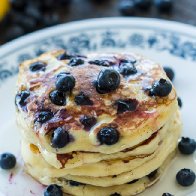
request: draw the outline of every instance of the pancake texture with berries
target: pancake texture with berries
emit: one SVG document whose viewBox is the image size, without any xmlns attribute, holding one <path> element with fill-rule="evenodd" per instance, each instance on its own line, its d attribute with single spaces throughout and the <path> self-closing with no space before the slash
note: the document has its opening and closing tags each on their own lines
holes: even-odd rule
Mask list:
<svg viewBox="0 0 196 196">
<path fill-rule="evenodd" d="M 161 170 L 165 162 L 175 150 L 181 129 L 181 123 L 175 88 L 160 65 L 140 55 L 130 53 L 116 54 L 118 53 L 105 54 L 73 55 L 61 50 L 46 53 L 37 58 L 23 62 L 20 66 L 17 86 L 16 103 L 17 122 L 20 127 L 22 138 L 22 152 L 28 173 L 45 185 L 55 183 L 63 188 L 63 192 L 75 195 L 92 195 L 93 191 L 97 195 L 113 195 L 113 190 L 122 195 L 133 195 L 142 191 L 156 181 L 162 172 L 157 172 L 153 180 L 147 176 L 152 172 Z M 70 187 L 68 182 L 78 184 L 77 188 Z M 135 180 L 135 183 L 128 183 Z"/>
<path fill-rule="evenodd" d="M 117 158 L 112 157 L 108 160 L 104 160 L 96 162 L 97 163 L 84 164 L 80 166 L 72 168 L 67 169 L 63 168 L 59 169 L 54 168 L 52 165 L 47 163 L 49 166 L 38 166 L 40 170 L 45 167 L 45 172 L 53 177 L 62 177 L 71 175 L 76 176 L 88 177 L 106 177 L 110 176 L 117 175 L 127 172 L 132 171 L 140 166 L 141 166 L 147 162 L 151 162 L 155 160 L 155 158 L 158 154 L 162 154 L 162 160 L 176 148 L 176 142 L 175 138 L 179 137 L 179 132 L 181 124 L 179 122 L 179 116 L 175 116 L 175 118 L 170 125 L 170 130 L 173 131 L 166 134 L 165 133 L 165 137 L 161 138 L 160 142 L 158 146 L 154 151 L 150 153 L 146 153 L 146 154 L 141 151 L 141 153 L 136 155 L 129 155 L 124 158 L 116 157 Z M 32 152 L 36 152 L 33 154 L 38 154 L 46 162 L 43 157 L 38 148 L 33 147 L 31 143 L 30 145 L 27 141 L 24 148 L 28 152 L 24 152 L 24 157 L 31 156 Z M 31 157 L 30 160 L 24 161 L 32 165 L 36 163 L 40 158 L 35 159 Z M 161 160 L 160 158 L 156 164 L 161 164 Z M 102 178 L 103 181 L 102 186 L 104 186 L 106 181 Z M 92 184 L 93 179 L 89 178 L 91 182 Z M 116 176 L 114 180 L 117 180 L 118 176 Z M 113 179 L 112 179 L 107 183 L 111 183 Z M 133 172 L 132 174 L 132 178 L 134 178 Z M 139 146 L 138 149 L 142 149 Z M 96 183 L 97 179 L 95 178 Z M 126 176 L 126 180 L 128 179 Z"/>
</svg>

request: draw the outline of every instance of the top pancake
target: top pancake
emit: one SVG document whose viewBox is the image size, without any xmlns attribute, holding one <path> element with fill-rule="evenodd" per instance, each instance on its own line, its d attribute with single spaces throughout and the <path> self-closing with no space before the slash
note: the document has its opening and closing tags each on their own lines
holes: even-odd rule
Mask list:
<svg viewBox="0 0 196 196">
<path fill-rule="evenodd" d="M 19 74 L 17 88 L 17 94 L 24 90 L 28 90 L 31 94 L 26 100 L 26 105 L 22 107 L 17 103 L 17 118 L 18 124 L 22 127 L 24 135 L 33 143 L 52 152 L 61 154 L 76 151 L 98 152 L 108 154 L 118 152 L 136 145 L 148 138 L 155 132 L 160 129 L 175 112 L 178 108 L 177 103 L 177 97 L 174 87 L 169 95 L 162 98 L 153 96 L 149 96 L 148 90 L 154 82 L 162 78 L 169 80 L 161 66 L 154 62 L 139 55 L 131 53 L 127 54 L 91 54 L 80 57 L 84 60 L 84 64 L 77 66 L 69 66 L 70 59 L 64 60 L 58 60 L 58 56 L 65 51 L 60 50 L 46 53 L 35 59 L 26 61 L 19 66 Z M 114 69 L 118 71 L 121 60 L 127 60 L 136 61 L 134 64 L 137 70 L 136 74 L 125 77 L 120 74 L 120 86 L 114 91 L 105 94 L 101 94 L 97 92 L 94 84 L 101 70 L 108 69 Z M 60 106 L 53 104 L 49 98 L 49 93 L 55 89 L 55 83 L 57 75 L 62 72 L 68 72 L 75 77 L 76 84 L 71 93 L 66 95 L 66 106 Z M 50 140 L 53 130 L 58 127 L 63 127 L 68 131 L 71 136 L 72 140 L 69 144 L 62 148 L 56 149 L 51 146 Z M 118 130 L 120 137 L 118 142 L 113 145 L 100 145 L 96 135 L 102 127 L 114 127 Z M 128 111 L 121 114 L 117 113 L 116 101 L 121 100 L 129 100 L 127 99 L 136 100 L 138 104 L 135 111 Z M 79 120 L 82 115 L 92 116 L 96 117 L 97 122 L 90 130 L 86 130 Z M 81 92 L 84 93 L 92 101 L 92 105 L 87 105 L 79 106 L 74 101 L 74 97 Z M 50 111 L 54 114 L 51 119 L 42 124 L 36 122 L 37 115 L 42 111 Z M 45 71 L 32 72 L 29 68 L 31 64 L 38 61 L 46 64 Z M 89 63 L 90 61 L 102 59 L 111 62 L 108 67 Z"/>
</svg>

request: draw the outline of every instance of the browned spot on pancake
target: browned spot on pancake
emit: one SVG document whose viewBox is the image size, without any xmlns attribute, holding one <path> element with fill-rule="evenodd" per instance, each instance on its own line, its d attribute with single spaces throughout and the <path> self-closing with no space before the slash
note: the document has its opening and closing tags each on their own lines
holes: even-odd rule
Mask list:
<svg viewBox="0 0 196 196">
<path fill-rule="evenodd" d="M 154 133 L 146 140 L 133 147 L 125 149 L 126 150 L 120 151 L 122 152 L 126 152 L 131 151 L 140 146 L 149 144 L 153 139 L 157 136 L 158 132 L 161 128 L 159 130 Z"/>
<path fill-rule="evenodd" d="M 161 141 L 157 144 L 160 145 L 164 142 L 162 141 Z"/>
<path fill-rule="evenodd" d="M 152 155 L 153 153 L 149 154 L 145 154 L 137 155 L 133 158 L 142 158 L 147 157 Z"/>
<path fill-rule="evenodd" d="M 33 91 L 39 88 L 41 84 L 42 83 L 36 83 L 38 84 L 30 85 L 32 86 L 28 89 L 31 91 Z"/>
<path fill-rule="evenodd" d="M 129 163 L 130 160 L 123 160 L 124 163 Z"/>
<path fill-rule="evenodd" d="M 151 156 L 153 153 L 149 154 L 143 154 L 134 156 L 130 156 L 126 158 L 122 159 L 120 159 L 116 158 L 111 160 L 106 160 L 102 162 L 104 162 L 108 165 L 112 165 L 115 161 L 121 161 L 126 164 L 127 163 L 128 163 L 132 160 L 139 158 L 143 158 Z"/>
<path fill-rule="evenodd" d="M 158 131 L 154 133 L 149 137 L 151 138 L 149 138 L 142 143 L 141 145 L 147 145 L 148 144 L 157 136 L 158 132 Z"/>
<path fill-rule="evenodd" d="M 30 144 L 29 146 L 31 151 L 35 154 L 41 153 L 40 152 L 37 146 L 33 144 Z"/>
<path fill-rule="evenodd" d="M 133 131 L 143 124 L 146 121 L 150 118 L 152 119 L 153 117 L 153 120 L 156 116 L 157 115 L 155 111 L 155 113 L 149 113 L 145 111 L 142 107 L 143 103 L 140 103 L 141 106 L 137 108 L 137 110 L 133 112 L 126 112 L 119 115 L 118 116 L 113 122 L 117 124 L 118 124 L 119 127 L 129 127 L 128 131 Z"/>
<path fill-rule="evenodd" d="M 61 162 L 61 163 L 63 169 L 68 160 L 73 158 L 73 154 L 72 153 L 69 153 L 65 154 L 58 154 L 56 155 L 58 160 Z"/>
<path fill-rule="evenodd" d="M 70 124 L 74 122 L 74 121 L 73 117 L 64 109 L 60 110 L 59 110 L 51 120 L 47 123 L 46 122 L 45 128 L 44 126 L 45 132 L 46 134 L 50 132 L 53 129 L 59 127 L 63 127 L 63 125 L 65 129 L 68 130 L 71 128 Z"/>
</svg>

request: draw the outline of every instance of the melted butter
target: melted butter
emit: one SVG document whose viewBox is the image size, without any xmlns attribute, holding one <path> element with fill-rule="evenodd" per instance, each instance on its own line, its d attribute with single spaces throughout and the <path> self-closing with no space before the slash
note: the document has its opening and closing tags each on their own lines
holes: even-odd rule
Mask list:
<svg viewBox="0 0 196 196">
<path fill-rule="evenodd" d="M 33 144 L 30 144 L 30 149 L 33 153 L 37 154 L 40 153 L 40 152 L 37 146 Z"/>
</svg>

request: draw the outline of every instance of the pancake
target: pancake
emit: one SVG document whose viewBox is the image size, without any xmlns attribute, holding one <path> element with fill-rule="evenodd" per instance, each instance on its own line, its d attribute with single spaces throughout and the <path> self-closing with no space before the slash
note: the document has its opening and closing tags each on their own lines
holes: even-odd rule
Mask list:
<svg viewBox="0 0 196 196">
<path fill-rule="evenodd" d="M 126 196 L 135 195 L 143 191 L 148 187 L 155 183 L 160 177 L 161 174 L 160 174 L 159 170 L 158 170 L 156 178 L 150 179 L 148 177 L 144 177 L 140 179 L 134 183 L 120 185 L 108 187 L 98 187 L 90 185 L 84 185 L 74 186 L 70 186 L 70 185 L 69 181 L 64 180 L 60 179 L 59 180 L 55 179 L 50 179 L 44 178 L 46 179 L 40 179 L 38 176 L 37 178 L 34 176 L 35 179 L 41 182 L 46 185 L 56 183 L 54 184 L 59 184 L 64 192 L 72 195 L 83 196 L 93 196 L 91 195 L 100 196 L 109 196 L 113 194 L 117 193 L 121 195 Z M 31 174 L 32 171 L 30 169 L 29 173 Z M 162 168 L 161 168 L 162 170 L 164 169 Z M 34 171 L 33 174 L 35 174 Z"/>
<path fill-rule="evenodd" d="M 21 150 L 26 172 L 44 185 L 56 184 L 60 186 L 64 193 L 79 196 L 111 196 L 118 195 L 125 196 L 138 194 L 153 184 L 159 179 L 167 165 L 172 159 L 175 153 L 182 126 L 175 88 L 160 65 L 138 54 L 130 53 L 90 54 L 86 55 L 70 54 L 62 50 L 58 50 L 46 53 L 34 59 L 23 62 L 19 68 L 16 99 L 16 118 L 21 134 Z"/>
<path fill-rule="evenodd" d="M 142 178 L 131 181 L 125 184 L 106 187 L 92 186 L 93 185 L 84 184 L 80 184 L 76 182 L 70 181 L 64 178 L 53 178 L 45 176 L 43 178 L 40 174 L 40 171 L 36 169 L 36 167 L 29 165 L 31 164 L 26 163 L 25 168 L 28 173 L 34 178 L 40 182 L 45 185 L 53 184 L 57 184 L 62 187 L 62 190 L 66 193 L 73 195 L 80 196 L 89 196 L 93 195 L 97 196 L 101 195 L 104 196 L 108 196 L 117 193 L 123 196 L 126 196 L 135 195 L 143 191 L 148 187 L 152 185 L 159 179 L 166 167 L 170 162 L 174 156 L 175 155 L 175 151 L 173 151 L 156 171 L 155 175 L 150 175 L 142 177 Z"/>
<path fill-rule="evenodd" d="M 115 153 L 109 155 L 98 153 L 79 152 L 75 152 L 68 154 L 59 154 L 51 153 L 45 150 L 40 148 L 38 149 L 41 153 L 43 157 L 50 165 L 55 167 L 59 169 L 64 168 L 68 169 L 78 167 L 82 165 L 92 163 L 96 163 L 105 160 L 113 160 L 118 159 L 122 160 L 124 158 L 125 163 L 126 162 L 128 158 L 129 159 L 136 157 L 140 158 L 141 159 L 146 155 L 150 155 L 152 156 L 159 146 L 159 145 L 166 135 L 168 131 L 172 131 L 177 126 L 178 126 L 179 131 L 181 128 L 181 124 L 179 114 L 178 112 L 174 117 L 169 120 L 163 127 L 149 138 L 143 142 L 139 145 L 121 152 Z M 95 168 L 97 167 L 98 169 L 98 165 L 95 164 Z M 84 174 L 88 175 L 87 174 L 85 170 Z M 112 164 L 109 163 L 110 168 Z M 105 174 L 105 170 L 101 170 L 104 171 L 104 176 Z M 26 139 L 24 138 L 26 142 L 27 140 Z M 34 147 L 37 148 L 37 146 Z"/>
<path fill-rule="evenodd" d="M 105 154 L 115 153 L 134 146 L 140 143 L 151 136 L 155 132 L 161 128 L 170 117 L 174 111 L 178 109 L 175 89 L 173 87 L 171 92 L 167 97 L 159 98 L 149 96 L 145 89 L 148 89 L 156 81 L 161 78 L 168 79 L 161 66 L 139 55 L 131 54 L 117 54 L 89 55 L 83 58 L 84 64 L 80 66 L 68 66 L 69 60 L 60 61 L 56 58 L 59 52 L 50 52 L 30 61 L 26 61 L 20 65 L 19 72 L 19 76 L 17 88 L 19 94 L 23 90 L 29 90 L 31 95 L 27 98 L 25 108 L 18 105 L 17 120 L 21 130 L 26 130 L 21 134 L 25 134 L 27 138 L 31 138 L 31 143 L 38 145 L 50 152 L 57 153 L 57 149 L 53 148 L 50 144 L 50 136 L 55 127 L 61 126 L 68 130 L 69 134 L 73 137 L 74 142 L 70 142 L 66 147 L 58 149 L 58 153 L 61 154 L 77 151 L 98 152 Z M 137 70 L 137 74 L 125 78 L 120 75 L 120 85 L 118 89 L 108 94 L 101 94 L 97 92 L 93 84 L 101 70 L 105 69 L 105 67 L 88 63 L 95 59 L 106 59 L 114 64 L 113 69 L 117 69 L 116 64 L 125 59 L 134 59 Z M 57 75 L 61 72 L 69 72 L 76 80 L 76 85 L 71 94 L 66 96 L 66 106 L 57 106 L 53 104 L 49 98 L 49 93 L 55 89 L 55 82 Z M 107 125 L 117 127 L 120 137 L 119 141 L 111 147 L 107 145 L 99 145 L 97 138 L 98 131 Z M 118 99 L 123 100 L 128 99 L 137 100 L 138 104 L 137 109 L 133 112 L 125 112 L 121 114 L 117 114 L 117 109 L 115 104 Z M 84 130 L 84 126 L 79 122 L 79 118 L 83 115 L 90 115 L 96 117 L 97 122 L 89 131 Z M 79 92 L 83 92 L 92 101 L 93 105 L 85 105 L 79 106 L 74 102 L 74 98 Z M 53 116 L 50 120 L 42 124 L 35 121 L 40 112 L 50 110 Z M 36 73 L 30 71 L 29 68 L 32 64 L 39 61 L 45 64 L 45 71 L 36 72 Z"/>
<path fill-rule="evenodd" d="M 151 156 L 144 157 L 137 159 L 132 159 L 125 161 L 121 160 L 111 160 L 110 163 L 104 161 L 93 164 L 87 164 L 77 168 L 71 169 L 57 169 L 48 164 L 42 157 L 41 153 L 32 153 L 29 147 L 28 143 L 23 142 L 22 147 L 22 152 L 25 163 L 30 164 L 39 170 L 40 176 L 61 177 L 65 177 L 66 179 L 75 181 L 87 184 L 91 184 L 97 186 L 109 186 L 121 184 L 140 178 L 148 174 L 154 170 L 154 168 L 159 168 L 170 153 L 174 151 L 177 145 L 178 138 L 180 133 L 179 124 L 174 124 L 170 131 L 164 139 L 155 153 Z M 113 175 L 117 175 L 114 178 Z"/>
</svg>

